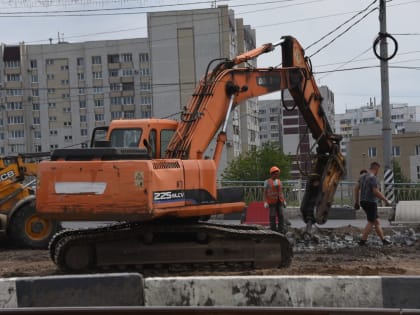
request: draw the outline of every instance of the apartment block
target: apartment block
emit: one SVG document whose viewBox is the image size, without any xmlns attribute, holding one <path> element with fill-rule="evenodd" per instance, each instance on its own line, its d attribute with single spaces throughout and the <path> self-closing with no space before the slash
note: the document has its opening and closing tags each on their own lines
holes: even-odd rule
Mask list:
<svg viewBox="0 0 420 315">
<path fill-rule="evenodd" d="M 224 58 L 230 59 L 245 51 L 255 48 L 255 32 L 250 26 L 244 25 L 242 19 L 236 19 L 234 11 L 225 6 L 215 8 L 195 10 L 156 12 L 148 14 L 148 34 L 151 56 L 151 70 L 153 74 L 153 115 L 160 118 L 167 117 L 178 120 L 181 112 L 185 109 L 194 90 L 203 76 L 210 71 Z M 220 162 L 219 175 L 230 160 L 236 157 L 241 153 L 259 145 L 258 133 L 256 100 L 249 100 L 237 106 L 227 118 L 227 142 Z M 212 157 L 215 149 L 215 140 L 208 147 L 205 155 Z M 255 65 L 255 61 L 250 62 Z"/>
<path fill-rule="evenodd" d="M 69 147 L 84 147 L 88 145 L 93 128 L 106 125 L 113 119 L 150 117 L 152 110 L 152 75 L 150 67 L 150 56 L 147 38 L 71 43 L 61 42 L 57 44 L 43 45 L 31 45 L 21 44 L 17 46 L 3 45 L 0 66 L 0 82 L 1 86 L 0 105 L 0 153 L 5 155 L 26 152 L 40 152 Z"/>
<path fill-rule="evenodd" d="M 335 119 L 335 131 L 343 136 L 343 140 L 341 144 L 341 148 L 344 155 L 347 155 L 347 145 L 353 135 L 362 136 L 367 135 L 382 134 L 382 105 L 377 105 L 375 101 L 370 101 L 367 105 L 356 109 L 348 109 L 342 114 L 336 114 Z M 409 127 L 408 124 L 419 121 L 420 115 L 420 106 L 408 106 L 408 104 L 391 104 L 391 122 L 392 134 L 398 134 L 405 133 Z"/>
</svg>

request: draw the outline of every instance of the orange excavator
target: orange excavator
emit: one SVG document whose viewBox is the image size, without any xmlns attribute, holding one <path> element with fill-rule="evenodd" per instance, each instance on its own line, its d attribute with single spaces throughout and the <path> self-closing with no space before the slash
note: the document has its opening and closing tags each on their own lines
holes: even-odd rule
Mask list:
<svg viewBox="0 0 420 315">
<path fill-rule="evenodd" d="M 177 270 L 194 269 L 228 269 L 280 267 L 289 265 L 293 255 L 291 245 L 284 235 L 258 226 L 230 225 L 201 220 L 212 215 L 244 211 L 243 191 L 236 188 L 218 189 L 216 183 L 217 171 L 226 137 L 227 125 L 231 111 L 244 100 L 277 91 L 289 90 L 317 142 L 317 157 L 307 184 L 306 194 L 301 210 L 308 225 L 325 222 L 338 182 L 344 173 L 344 160 L 339 150 L 340 137 L 333 134 L 321 105 L 322 99 L 313 77 L 309 61 L 305 58 L 303 49 L 294 37 L 286 36 L 277 44 L 266 44 L 232 59 L 221 61 L 204 75 L 183 112 L 179 122 L 161 119 L 149 119 L 112 121 L 109 127 L 95 129 L 91 149 L 57 149 L 52 153 L 50 161 L 43 161 L 38 166 L 37 199 L 37 211 L 54 220 L 113 220 L 121 223 L 90 229 L 68 230 L 57 233 L 49 244 L 51 258 L 60 269 L 67 271 L 95 271 L 124 268 Z M 257 68 L 240 65 L 262 54 L 273 51 L 278 45 L 282 46 L 283 67 L 279 68 Z M 213 157 L 205 158 L 205 151 L 217 133 L 217 139 Z"/>
</svg>

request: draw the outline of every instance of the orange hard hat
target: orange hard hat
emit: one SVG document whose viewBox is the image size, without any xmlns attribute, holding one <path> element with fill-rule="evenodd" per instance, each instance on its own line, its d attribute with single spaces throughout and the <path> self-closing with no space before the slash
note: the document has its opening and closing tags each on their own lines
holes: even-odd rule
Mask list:
<svg viewBox="0 0 420 315">
<path fill-rule="evenodd" d="M 280 169 L 276 166 L 274 166 L 270 168 L 270 174 L 274 172 L 280 172 Z"/>
</svg>

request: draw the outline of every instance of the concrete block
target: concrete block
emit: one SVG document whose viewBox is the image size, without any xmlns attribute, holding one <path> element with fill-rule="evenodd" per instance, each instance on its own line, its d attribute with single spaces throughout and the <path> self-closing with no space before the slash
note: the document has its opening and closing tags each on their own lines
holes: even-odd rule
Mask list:
<svg viewBox="0 0 420 315">
<path fill-rule="evenodd" d="M 145 305 L 150 306 L 262 306 L 293 307 L 364 307 L 369 308 L 382 307 L 382 282 L 380 277 L 358 277 L 342 276 L 338 277 L 324 276 L 251 276 L 247 277 L 197 277 L 175 278 L 151 278 L 145 279 Z"/>
<path fill-rule="evenodd" d="M 420 201 L 418 200 L 414 200 L 412 201 L 401 201 L 397 203 L 396 208 L 395 219 L 395 223 L 407 223 L 416 224 L 420 223 Z"/>
<path fill-rule="evenodd" d="M 0 308 L 16 308 L 17 306 L 16 287 L 16 283 L 14 279 L 15 278 L 10 278 L 6 279 L 0 278 Z"/>
<path fill-rule="evenodd" d="M 61 307 L 84 306 L 144 306 L 143 279 L 141 275 L 137 273 L 111 273 L 109 274 L 75 275 L 45 276 L 47 277 L 27 277 L 10 279 L 7 281 L 0 281 L 0 307 Z"/>
</svg>

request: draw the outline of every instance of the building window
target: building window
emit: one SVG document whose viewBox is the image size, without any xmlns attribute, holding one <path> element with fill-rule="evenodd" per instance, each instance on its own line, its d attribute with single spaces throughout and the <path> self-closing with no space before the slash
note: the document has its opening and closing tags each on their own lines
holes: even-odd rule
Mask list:
<svg viewBox="0 0 420 315">
<path fill-rule="evenodd" d="M 36 74 L 32 75 L 31 76 L 31 83 L 38 83 L 38 75 Z"/>
<path fill-rule="evenodd" d="M 20 81 L 21 79 L 20 75 L 18 74 L 7 74 L 6 77 L 6 81 Z"/>
<path fill-rule="evenodd" d="M 72 124 L 71 121 L 66 121 L 68 122 L 64 122 L 64 127 L 71 127 Z"/>
<path fill-rule="evenodd" d="M 132 54 L 130 53 L 126 53 L 121 55 L 122 62 L 132 62 Z"/>
<path fill-rule="evenodd" d="M 13 131 L 9 131 L 9 138 L 24 138 L 24 130 L 11 130 Z"/>
<path fill-rule="evenodd" d="M 77 57 L 77 66 L 84 66 L 84 58 L 83 57 L 79 57 L 78 59 Z"/>
<path fill-rule="evenodd" d="M 7 117 L 7 120 L 9 125 L 22 124 L 24 123 L 24 119 L 23 116 L 11 116 Z"/>
<path fill-rule="evenodd" d="M 33 111 L 39 111 L 40 109 L 40 104 L 38 103 L 33 103 L 32 106 Z"/>
<path fill-rule="evenodd" d="M 47 80 L 54 80 L 54 76 L 55 78 L 54 74 L 47 74 Z"/>
<path fill-rule="evenodd" d="M 69 70 L 68 65 L 63 65 L 59 68 L 62 70 L 68 70 L 68 68 Z"/>
<path fill-rule="evenodd" d="M 122 104 L 125 105 L 130 105 L 134 104 L 134 97 L 132 96 L 124 96 L 122 99 Z"/>
<path fill-rule="evenodd" d="M 368 156 L 371 157 L 376 157 L 377 152 L 376 151 L 376 147 L 369 147 L 368 150 Z"/>
<path fill-rule="evenodd" d="M 118 54 L 114 54 L 112 55 L 108 55 L 108 63 L 119 63 L 119 56 Z"/>
<path fill-rule="evenodd" d="M 52 151 L 58 148 L 58 145 L 57 144 L 53 144 L 51 145 L 50 146 L 50 151 Z"/>
<path fill-rule="evenodd" d="M 22 96 L 23 94 L 21 89 L 7 89 L 6 91 L 6 95 L 9 96 Z"/>
<path fill-rule="evenodd" d="M 78 94 L 80 95 L 84 95 L 85 93 L 85 88 L 82 87 L 81 89 L 79 86 L 78 90 Z"/>
<path fill-rule="evenodd" d="M 415 150 L 415 155 L 420 155 L 420 144 L 418 145 L 416 145 Z"/>
<path fill-rule="evenodd" d="M 150 82 L 140 82 L 140 89 L 143 90 L 150 90 L 151 86 L 150 87 Z"/>
<path fill-rule="evenodd" d="M 87 116 L 85 115 L 81 115 L 80 118 L 80 122 L 86 122 L 87 120 Z"/>
<path fill-rule="evenodd" d="M 34 97 L 38 97 L 39 95 L 39 90 L 37 89 L 32 89 L 32 96 Z"/>
<path fill-rule="evenodd" d="M 98 65 L 102 63 L 101 60 L 101 56 L 92 56 L 92 64 L 96 65 L 94 64 Z"/>
<path fill-rule="evenodd" d="M 12 60 L 10 61 L 5 61 L 5 68 L 19 68 L 20 66 L 20 61 L 18 60 Z"/>
<path fill-rule="evenodd" d="M 133 74 L 133 69 L 122 69 L 122 76 L 132 76 Z"/>
<path fill-rule="evenodd" d="M 88 130 L 86 129 L 81 129 L 81 136 L 87 136 L 88 134 Z"/>
<path fill-rule="evenodd" d="M 93 79 L 102 79 L 102 72 L 100 71 L 98 72 L 93 72 L 92 75 Z"/>
<path fill-rule="evenodd" d="M 56 130 L 50 130 L 50 135 L 52 136 L 56 136 L 58 133 L 58 131 Z"/>
<path fill-rule="evenodd" d="M 121 84 L 119 83 L 110 83 L 110 91 L 120 91 L 121 89 Z"/>
<path fill-rule="evenodd" d="M 111 120 L 118 119 L 122 118 L 122 112 L 111 112 Z"/>
<path fill-rule="evenodd" d="M 33 124 L 36 125 L 40 125 L 40 117 L 33 117 Z"/>
<path fill-rule="evenodd" d="M 6 105 L 6 109 L 9 110 L 19 110 L 23 109 L 23 105 L 22 102 L 8 102 Z"/>
<path fill-rule="evenodd" d="M 54 60 L 52 59 L 46 59 L 46 65 L 53 65 L 54 64 Z"/>
<path fill-rule="evenodd" d="M 98 94 L 103 93 L 103 87 L 93 87 L 93 92 L 94 94 Z"/>
<path fill-rule="evenodd" d="M 30 60 L 30 68 L 32 69 L 36 69 L 37 67 L 37 60 Z"/>
<path fill-rule="evenodd" d="M 36 139 L 40 139 L 41 137 L 41 132 L 39 131 L 34 131 L 34 138 Z"/>
<path fill-rule="evenodd" d="M 117 69 L 111 69 L 113 70 L 109 70 L 109 77 L 117 77 L 119 76 L 118 71 Z"/>
<path fill-rule="evenodd" d="M 34 152 L 42 152 L 42 146 L 40 145 L 34 145 Z"/>
<path fill-rule="evenodd" d="M 84 72 L 81 72 L 77 73 L 78 80 L 80 81 L 84 81 L 85 79 L 85 77 Z"/>
<path fill-rule="evenodd" d="M 392 149 L 392 156 L 397 157 L 395 156 L 400 156 L 400 147 L 398 146 L 393 146 Z"/>
<path fill-rule="evenodd" d="M 149 96 L 141 96 L 140 103 L 142 105 L 151 105 L 151 97 Z"/>
<path fill-rule="evenodd" d="M 49 102 L 48 105 L 49 108 L 56 108 L 56 103 L 54 102 Z"/>
<path fill-rule="evenodd" d="M 79 100 L 79 107 L 82 108 L 86 108 L 86 101 L 85 100 L 81 100 L 80 102 Z"/>
<path fill-rule="evenodd" d="M 104 121 L 104 114 L 95 114 L 95 121 Z"/>
<path fill-rule="evenodd" d="M 141 53 L 140 55 L 139 53 L 139 58 L 140 62 L 148 62 L 149 60 L 149 55 L 146 53 Z"/>
<path fill-rule="evenodd" d="M 104 99 L 98 99 L 94 100 L 95 107 L 103 107 L 104 105 Z"/>
<path fill-rule="evenodd" d="M 124 118 L 128 119 L 132 119 L 136 116 L 134 116 L 134 111 L 125 111 L 124 114 Z"/>
<path fill-rule="evenodd" d="M 140 75 L 143 76 L 148 76 L 150 73 L 150 69 L 148 68 L 140 68 L 139 71 Z"/>
<path fill-rule="evenodd" d="M 72 136 L 70 135 L 68 135 L 64 137 L 64 140 L 67 141 L 71 141 L 72 140 Z"/>
</svg>

